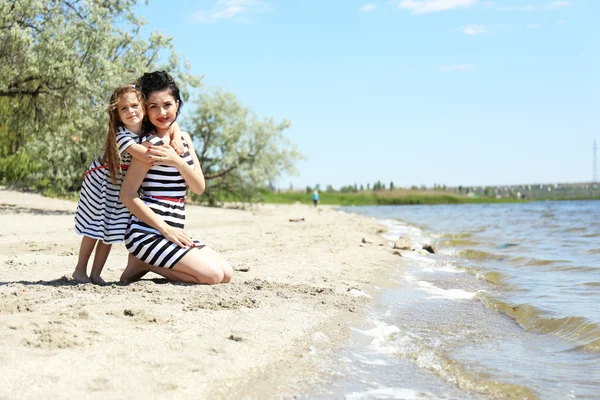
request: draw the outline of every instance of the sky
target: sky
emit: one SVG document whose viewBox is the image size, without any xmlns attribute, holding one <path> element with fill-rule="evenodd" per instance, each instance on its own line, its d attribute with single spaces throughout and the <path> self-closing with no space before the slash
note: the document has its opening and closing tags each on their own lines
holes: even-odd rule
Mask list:
<svg viewBox="0 0 600 400">
<path fill-rule="evenodd" d="M 593 143 L 600 135 L 600 0 L 554 0 L 384 0 L 380 1 L 324 0 L 152 0 L 136 9 L 148 22 L 148 28 L 171 36 L 178 52 L 189 60 L 192 73 L 202 75 L 205 88 L 218 86 L 235 94 L 240 101 L 260 116 L 291 120 L 293 126 L 284 133 L 307 159 L 297 163 L 298 176 L 283 176 L 275 185 L 282 187 L 365 185 L 379 181 L 399 187 L 444 185 L 459 186 L 591 181 L 593 173 Z"/>
</svg>

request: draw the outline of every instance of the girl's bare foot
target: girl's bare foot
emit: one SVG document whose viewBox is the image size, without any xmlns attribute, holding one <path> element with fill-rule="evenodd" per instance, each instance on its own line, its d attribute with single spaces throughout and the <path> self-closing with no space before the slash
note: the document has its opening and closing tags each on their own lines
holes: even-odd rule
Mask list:
<svg viewBox="0 0 600 400">
<path fill-rule="evenodd" d="M 139 280 L 150 271 L 142 265 L 144 264 L 133 262 L 129 262 L 122 274 L 120 278 L 120 282 L 124 284 L 128 284 Z"/>
<path fill-rule="evenodd" d="M 77 269 L 76 268 L 72 275 L 73 279 L 80 283 L 90 283 L 92 282 L 88 276 L 87 275 L 85 271 L 81 271 Z"/>
<path fill-rule="evenodd" d="M 95 284 L 98 285 L 103 286 L 107 285 L 107 282 L 103 280 L 100 276 L 90 276 L 90 281 Z"/>
</svg>

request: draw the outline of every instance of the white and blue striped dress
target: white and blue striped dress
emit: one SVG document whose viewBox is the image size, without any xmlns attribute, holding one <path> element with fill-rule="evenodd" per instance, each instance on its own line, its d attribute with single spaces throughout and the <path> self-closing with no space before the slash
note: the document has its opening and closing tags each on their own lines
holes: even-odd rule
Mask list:
<svg viewBox="0 0 600 400">
<path fill-rule="evenodd" d="M 180 173 L 174 166 L 156 165 L 150 168 L 143 181 L 141 187 L 143 192 L 142 201 L 169 225 L 183 230 L 185 222 L 185 207 L 184 203 L 187 185 Z M 201 248 L 205 245 L 197 240 L 193 240 L 194 245 L 183 248 L 165 238 L 159 231 L 148 225 L 132 214 L 129 223 L 125 237 L 125 244 L 129 252 L 142 261 L 158 267 L 172 268 L 186 254 L 193 248 Z M 184 150 L 183 158 L 194 169 L 194 162 L 186 142 L 183 140 Z M 162 139 L 154 135 L 143 137 L 142 141 L 147 141 L 152 145 L 163 145 Z"/>
<path fill-rule="evenodd" d="M 129 210 L 121 203 L 119 195 L 121 184 L 132 157 L 126 151 L 131 145 L 139 143 L 139 136 L 120 125 L 117 131 L 116 136 L 117 144 L 121 157 L 122 174 L 118 178 L 116 184 L 111 182 L 108 166 L 99 158 L 92 162 L 84 176 L 77 209 L 75 216 L 75 229 L 78 234 L 101 240 L 108 244 L 123 242 L 130 215 Z"/>
</svg>

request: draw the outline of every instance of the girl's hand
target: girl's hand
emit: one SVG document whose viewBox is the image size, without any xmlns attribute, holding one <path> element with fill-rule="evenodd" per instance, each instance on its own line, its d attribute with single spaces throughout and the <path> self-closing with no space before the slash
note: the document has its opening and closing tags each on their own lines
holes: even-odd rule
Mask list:
<svg viewBox="0 0 600 400">
<path fill-rule="evenodd" d="M 166 227 L 160 230 L 161 234 L 167 239 L 182 248 L 192 246 L 194 245 L 193 241 L 190 239 L 189 235 L 186 234 L 183 229 L 172 227 L 168 225 Z"/>
<path fill-rule="evenodd" d="M 180 156 L 183 156 L 185 150 L 180 136 L 175 137 L 170 143 L 170 147 Z"/>
<path fill-rule="evenodd" d="M 178 123 L 174 122 L 171 127 L 170 136 L 170 147 L 172 147 L 178 155 L 183 156 L 185 151 L 182 140 L 181 130 Z"/>
<path fill-rule="evenodd" d="M 164 145 L 160 146 L 149 146 L 147 150 L 148 157 L 152 165 L 163 165 L 176 166 L 182 159 L 175 151 L 171 146 Z"/>
</svg>

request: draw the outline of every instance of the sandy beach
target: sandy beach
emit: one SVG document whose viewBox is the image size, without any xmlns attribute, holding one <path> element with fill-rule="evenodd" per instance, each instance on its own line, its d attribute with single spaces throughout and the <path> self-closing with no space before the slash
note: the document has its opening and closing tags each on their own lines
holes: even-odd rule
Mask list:
<svg viewBox="0 0 600 400">
<path fill-rule="evenodd" d="M 364 236 L 376 240 L 381 228 L 374 220 L 347 214 L 325 207 L 261 205 L 247 210 L 187 206 L 186 232 L 225 255 L 236 270 L 232 284 L 213 286 L 174 284 L 152 274 L 128 286 L 119 285 L 118 280 L 128 253 L 123 245 L 114 245 L 103 274 L 108 286 L 78 284 L 69 278 L 76 262 L 80 237 L 74 231 L 73 218 L 77 203 L 2 189 L 0 193 L 0 219 L 3 229 L 0 239 L 0 364 L 0 398 L 290 398 L 301 393 L 314 374 L 322 349 L 334 349 L 344 343 L 351 323 L 358 318 L 370 299 L 359 293 L 372 294 L 375 284 L 399 258 L 388 247 L 361 243 Z"/>
</svg>

